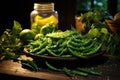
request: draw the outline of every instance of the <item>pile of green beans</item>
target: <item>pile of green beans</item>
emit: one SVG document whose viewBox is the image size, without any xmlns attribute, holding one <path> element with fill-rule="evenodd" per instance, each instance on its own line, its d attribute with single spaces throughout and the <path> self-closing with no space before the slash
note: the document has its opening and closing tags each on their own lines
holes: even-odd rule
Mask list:
<svg viewBox="0 0 120 80">
<path fill-rule="evenodd" d="M 82 35 L 76 31 L 74 30 L 65 30 L 67 31 L 62 31 L 50 33 L 45 35 L 45 37 L 40 37 L 39 39 L 35 40 L 31 40 L 29 44 L 25 46 L 28 50 L 28 52 L 32 53 L 33 54 L 39 55 L 50 56 L 57 57 L 66 58 L 70 58 L 74 56 L 75 57 L 81 58 L 85 58 L 97 53 L 101 48 L 102 44 L 103 43 L 99 42 L 96 40 L 90 37 L 88 34 Z"/>
<path fill-rule="evenodd" d="M 83 68 L 79 67 L 74 69 L 70 69 L 66 67 L 62 67 L 61 69 L 59 68 L 57 68 L 49 63 L 49 62 L 46 61 L 45 63 L 48 68 L 49 69 L 53 71 L 62 72 L 63 72 L 67 75 L 71 77 L 77 76 L 75 75 L 87 77 L 89 75 L 94 75 L 101 76 L 103 74 L 100 72 L 98 72 L 88 68 Z"/>
</svg>

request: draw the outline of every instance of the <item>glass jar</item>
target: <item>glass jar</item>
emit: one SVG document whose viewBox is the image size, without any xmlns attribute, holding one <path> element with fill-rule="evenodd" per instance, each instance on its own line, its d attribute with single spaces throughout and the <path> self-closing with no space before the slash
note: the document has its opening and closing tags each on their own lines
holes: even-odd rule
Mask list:
<svg viewBox="0 0 120 80">
<path fill-rule="evenodd" d="M 58 24 L 58 13 L 55 9 L 54 11 L 54 3 L 50 2 L 45 2 L 43 3 L 34 3 L 34 9 L 30 14 L 31 28 L 31 29 L 35 29 L 39 31 L 40 27 L 41 27 L 47 24 L 54 24 L 57 28 Z"/>
</svg>

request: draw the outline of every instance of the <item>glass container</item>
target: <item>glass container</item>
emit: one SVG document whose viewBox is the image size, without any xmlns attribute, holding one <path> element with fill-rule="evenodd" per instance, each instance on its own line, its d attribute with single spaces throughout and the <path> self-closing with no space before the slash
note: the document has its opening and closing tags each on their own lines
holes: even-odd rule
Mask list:
<svg viewBox="0 0 120 80">
<path fill-rule="evenodd" d="M 35 29 L 39 31 L 39 29 L 43 26 L 47 24 L 54 24 L 57 28 L 58 24 L 58 13 L 55 9 L 54 11 L 54 3 L 50 2 L 44 2 L 42 3 L 34 3 L 34 9 L 30 14 L 31 28 L 31 29 Z"/>
</svg>

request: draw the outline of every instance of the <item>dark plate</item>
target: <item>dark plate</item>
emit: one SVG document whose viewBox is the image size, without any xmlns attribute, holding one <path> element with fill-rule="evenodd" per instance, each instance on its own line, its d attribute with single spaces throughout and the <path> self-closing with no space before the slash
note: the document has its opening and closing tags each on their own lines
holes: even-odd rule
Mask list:
<svg viewBox="0 0 120 80">
<path fill-rule="evenodd" d="M 79 58 L 75 57 L 68 58 L 58 57 L 47 56 L 41 55 L 36 55 L 31 53 L 27 51 L 27 48 L 24 48 L 24 53 L 29 56 L 34 57 L 46 59 L 53 60 L 77 60 Z"/>
<path fill-rule="evenodd" d="M 103 54 L 103 52 L 99 52 L 93 55 L 89 56 L 85 58 L 81 58 L 73 57 L 68 58 L 58 57 L 47 56 L 41 55 L 36 55 L 31 53 L 27 51 L 27 48 L 24 48 L 24 53 L 27 55 L 32 57 L 45 59 L 50 60 L 69 60 L 67 61 L 71 60 L 69 61 L 73 60 L 77 60 L 81 59 L 85 60 L 97 57 Z"/>
</svg>

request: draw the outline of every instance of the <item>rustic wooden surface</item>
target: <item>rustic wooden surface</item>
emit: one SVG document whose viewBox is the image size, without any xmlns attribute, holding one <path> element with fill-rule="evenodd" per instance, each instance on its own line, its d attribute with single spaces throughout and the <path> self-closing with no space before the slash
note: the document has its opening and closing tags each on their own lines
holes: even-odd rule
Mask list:
<svg viewBox="0 0 120 80">
<path fill-rule="evenodd" d="M 101 64 L 94 68 L 95 70 L 100 71 L 103 73 L 103 76 L 95 76 L 91 75 L 87 77 L 77 76 L 73 78 L 71 78 L 64 74 L 63 73 L 53 72 L 42 71 L 36 72 L 23 68 L 20 62 L 16 62 L 12 60 L 5 60 L 0 62 L 0 76 L 3 76 L 1 77 L 0 78 L 0 80 L 10 80 L 12 79 L 19 80 L 23 79 L 21 80 L 119 80 L 120 78 L 120 62 L 116 60 L 112 59 L 107 61 L 106 62 Z"/>
<path fill-rule="evenodd" d="M 56 75 L 52 73 L 46 72 L 34 72 L 27 69 L 22 68 L 20 63 L 19 62 L 15 62 L 11 60 L 7 60 L 0 63 L 0 73 L 11 75 L 24 77 L 28 77 L 41 79 L 52 80 L 69 80 L 69 77 L 65 76 L 64 74 L 60 74 Z"/>
</svg>

